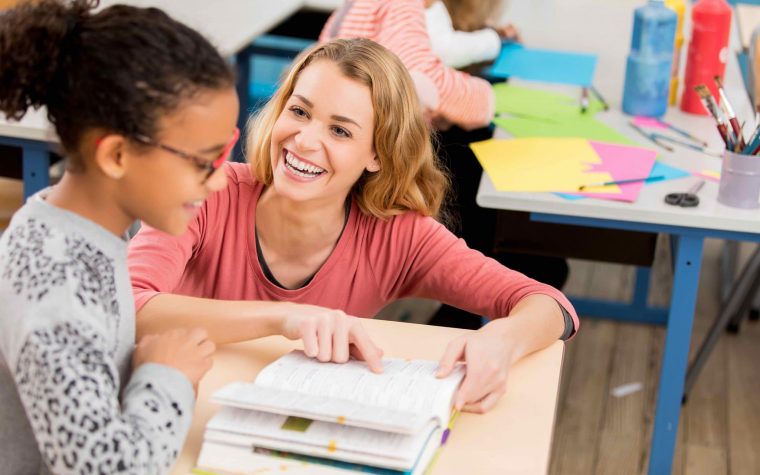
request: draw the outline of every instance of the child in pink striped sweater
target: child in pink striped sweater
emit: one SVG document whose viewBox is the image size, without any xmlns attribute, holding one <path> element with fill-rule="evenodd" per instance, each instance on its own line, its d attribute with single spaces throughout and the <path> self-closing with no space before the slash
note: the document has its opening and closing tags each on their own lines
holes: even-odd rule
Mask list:
<svg viewBox="0 0 760 475">
<path fill-rule="evenodd" d="M 442 129 L 448 129 L 450 125 L 456 125 L 468 130 L 487 126 L 493 117 L 495 101 L 493 91 L 487 81 L 449 67 L 433 52 L 426 25 L 424 0 L 349 0 L 330 17 L 323 30 L 319 40 L 324 41 L 336 38 L 368 38 L 384 46 L 399 57 L 416 82 L 417 90 L 435 125 Z"/>
</svg>

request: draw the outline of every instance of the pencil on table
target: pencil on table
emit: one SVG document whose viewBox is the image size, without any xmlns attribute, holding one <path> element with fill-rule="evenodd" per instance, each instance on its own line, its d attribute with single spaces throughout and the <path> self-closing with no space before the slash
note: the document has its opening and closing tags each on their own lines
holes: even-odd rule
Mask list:
<svg viewBox="0 0 760 475">
<path fill-rule="evenodd" d="M 608 111 L 610 109 L 609 105 L 596 88 L 592 85 L 589 86 L 591 92 L 593 93 L 602 104 L 604 109 L 604 111 Z"/>
</svg>

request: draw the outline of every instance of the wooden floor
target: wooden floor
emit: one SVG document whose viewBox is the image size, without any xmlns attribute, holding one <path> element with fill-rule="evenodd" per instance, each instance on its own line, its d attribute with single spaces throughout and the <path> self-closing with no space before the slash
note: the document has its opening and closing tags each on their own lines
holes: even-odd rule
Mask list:
<svg viewBox="0 0 760 475">
<path fill-rule="evenodd" d="M 616 323 L 608 320 L 582 319 L 582 331 L 567 346 L 550 473 L 560 475 L 614 474 L 618 475 L 646 473 L 660 363 L 663 348 L 664 328 L 645 325 Z M 723 335 L 682 410 L 673 474 L 745 475 L 760 474 L 760 323 L 745 321 L 738 335 Z M 571 279 L 565 290 L 570 295 L 627 299 L 632 291 L 633 268 L 608 264 L 571 261 Z M 705 248 L 691 351 L 699 344 L 719 310 L 719 258 L 722 241 L 707 241 Z M 667 246 L 658 246 L 658 254 L 654 270 L 650 301 L 662 304 L 668 301 L 672 277 L 668 266 Z M 618 399 L 610 394 L 611 389 L 627 383 L 643 383 L 643 390 Z"/>
</svg>

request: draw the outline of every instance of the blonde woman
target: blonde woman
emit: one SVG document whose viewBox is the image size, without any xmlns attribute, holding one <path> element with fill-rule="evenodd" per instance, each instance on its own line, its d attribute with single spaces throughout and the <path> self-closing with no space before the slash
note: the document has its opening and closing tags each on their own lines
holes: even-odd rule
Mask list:
<svg viewBox="0 0 760 475">
<path fill-rule="evenodd" d="M 441 375 L 446 375 L 457 361 L 467 362 L 467 376 L 454 403 L 473 411 L 488 411 L 504 392 L 507 372 L 512 362 L 575 331 L 579 322 L 571 305 L 560 292 L 506 268 L 466 246 L 438 221 L 448 181 L 437 164 L 412 81 L 401 62 L 382 46 L 368 40 L 335 40 L 313 47 L 298 58 L 276 94 L 251 125 L 246 146 L 250 164 L 227 164 L 228 188 L 208 198 L 189 232 L 177 239 L 146 227 L 132 241 L 129 258 L 138 315 L 138 333 L 151 333 L 163 328 L 203 324 L 217 344 L 273 334 L 302 339 L 305 347 L 321 361 L 346 361 L 352 337 L 334 329 L 356 324 L 357 317 L 372 318 L 384 305 L 398 298 L 414 296 L 438 299 L 494 319 L 480 330 L 451 342 L 441 356 Z M 326 319 L 323 307 L 337 310 Z M 309 325 L 316 320 L 316 333 Z"/>
</svg>

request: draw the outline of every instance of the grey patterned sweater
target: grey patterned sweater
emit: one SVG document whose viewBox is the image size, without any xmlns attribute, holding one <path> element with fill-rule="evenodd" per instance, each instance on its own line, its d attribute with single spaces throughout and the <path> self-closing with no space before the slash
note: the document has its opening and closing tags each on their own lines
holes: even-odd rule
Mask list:
<svg viewBox="0 0 760 475">
<path fill-rule="evenodd" d="M 189 428 L 194 401 L 193 390 L 187 378 L 177 370 L 163 365 L 145 364 L 128 376 L 135 335 L 134 303 L 126 263 L 126 242 L 91 221 L 45 203 L 44 191 L 33 197 L 13 218 L 9 227 L 0 239 L 0 462 L 0 472 L 14 474 L 58 473 L 62 474 L 109 473 L 154 474 L 168 472 L 177 456 Z"/>
</svg>

